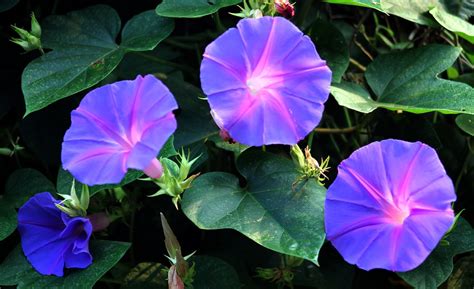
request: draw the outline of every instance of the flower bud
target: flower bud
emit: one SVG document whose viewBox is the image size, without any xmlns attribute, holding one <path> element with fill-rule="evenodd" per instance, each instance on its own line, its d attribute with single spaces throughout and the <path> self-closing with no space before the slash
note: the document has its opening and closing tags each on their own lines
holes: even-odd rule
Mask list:
<svg viewBox="0 0 474 289">
<path fill-rule="evenodd" d="M 303 171 L 305 167 L 305 157 L 302 151 L 298 145 L 293 145 L 290 150 L 290 154 L 293 161 L 298 170 Z"/>
<path fill-rule="evenodd" d="M 93 231 L 96 232 L 104 230 L 110 225 L 111 221 L 111 220 L 107 214 L 103 212 L 99 212 L 101 213 L 95 213 L 88 216 L 87 217 L 91 223 L 93 228 Z"/>
<path fill-rule="evenodd" d="M 31 34 L 37 38 L 40 39 L 41 37 L 41 27 L 36 18 L 34 13 L 32 13 L 31 16 Z"/>
<path fill-rule="evenodd" d="M 275 0 L 275 8 L 277 12 L 281 15 L 286 18 L 292 18 L 295 14 L 294 4 L 291 3 L 287 0 Z"/>
<path fill-rule="evenodd" d="M 41 35 L 41 28 L 33 13 L 32 13 L 31 20 L 31 33 L 26 30 L 18 27 L 14 25 L 11 26 L 14 31 L 18 34 L 19 38 L 11 38 L 10 41 L 20 46 L 27 52 L 38 49 L 43 52 L 40 39 Z"/>
</svg>

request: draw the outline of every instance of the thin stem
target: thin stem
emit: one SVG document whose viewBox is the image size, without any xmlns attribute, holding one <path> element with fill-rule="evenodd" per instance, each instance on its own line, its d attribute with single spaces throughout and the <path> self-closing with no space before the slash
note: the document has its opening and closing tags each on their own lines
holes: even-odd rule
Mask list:
<svg viewBox="0 0 474 289">
<path fill-rule="evenodd" d="M 170 46 L 174 46 L 182 49 L 193 50 L 194 50 L 194 45 L 191 43 L 188 44 L 182 43 L 176 40 L 171 39 L 167 39 L 163 41 L 165 42 L 163 43 L 170 45 Z"/>
<path fill-rule="evenodd" d="M 314 132 L 324 134 L 342 134 L 351 133 L 356 131 L 358 127 L 356 126 L 351 126 L 353 127 L 341 128 L 318 128 L 314 129 Z"/>
<path fill-rule="evenodd" d="M 364 66 L 356 60 L 352 58 L 350 58 L 350 63 L 357 67 L 358 68 L 363 72 L 365 72 L 367 70 L 365 66 Z"/>
<path fill-rule="evenodd" d="M 468 150 L 467 155 L 464 162 L 459 174 L 456 180 L 455 185 L 455 191 L 458 191 L 458 188 L 462 178 L 469 164 L 470 158 L 472 157 L 473 153 L 470 146 L 469 145 L 470 138 L 468 138 Z"/>
<path fill-rule="evenodd" d="M 312 146 L 314 136 L 315 130 L 314 130 L 309 134 L 308 141 L 308 147 L 311 148 Z"/>
<path fill-rule="evenodd" d="M 212 14 L 212 18 L 213 18 L 216 25 L 217 30 L 219 33 L 223 33 L 226 29 L 223 25 L 222 23 L 218 12 Z"/>
</svg>

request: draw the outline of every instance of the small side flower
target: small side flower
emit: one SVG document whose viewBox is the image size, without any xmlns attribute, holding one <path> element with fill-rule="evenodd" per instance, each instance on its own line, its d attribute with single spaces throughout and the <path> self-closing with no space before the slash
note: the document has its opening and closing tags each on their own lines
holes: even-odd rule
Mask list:
<svg viewBox="0 0 474 289">
<path fill-rule="evenodd" d="M 43 192 L 35 195 L 20 208 L 18 214 L 18 227 L 20 234 L 23 251 L 27 259 L 37 272 L 43 275 L 47 275 L 64 276 L 64 268 L 76 268 L 83 269 L 92 264 L 92 257 L 89 251 L 89 240 L 93 230 L 91 222 L 86 217 L 72 217 L 60 210 L 57 206 L 60 202 L 52 197 L 49 192 Z"/>
</svg>

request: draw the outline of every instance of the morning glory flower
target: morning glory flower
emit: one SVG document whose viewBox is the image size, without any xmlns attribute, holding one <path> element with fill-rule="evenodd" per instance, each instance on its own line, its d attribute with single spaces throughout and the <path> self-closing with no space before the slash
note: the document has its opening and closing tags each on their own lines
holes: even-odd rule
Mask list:
<svg viewBox="0 0 474 289">
<path fill-rule="evenodd" d="M 159 178 L 162 173 L 162 167 L 156 157 L 164 144 L 176 129 L 177 125 L 175 117 L 172 111 L 178 107 L 174 97 L 163 83 L 150 74 L 144 77 L 139 76 L 133 81 L 128 80 L 120 81 L 94 89 L 85 96 L 78 108 L 71 113 L 72 124 L 64 137 L 62 148 L 62 161 L 64 169 L 69 171 L 79 181 L 88 185 L 94 185 L 120 182 L 129 168 L 141 170 L 153 178 Z"/>
<path fill-rule="evenodd" d="M 201 84 L 210 104 L 212 116 L 220 128 L 228 132 L 233 139 L 245 145 L 258 146 L 272 144 L 295 144 L 313 130 L 319 124 L 324 108 L 324 103 L 328 97 L 332 74 L 325 61 L 320 58 L 310 38 L 306 36 L 291 22 L 281 17 L 244 18 L 237 24 L 237 28 L 231 28 L 206 47 L 201 66 Z"/>
<path fill-rule="evenodd" d="M 87 268 L 92 262 L 92 257 L 89 251 L 89 240 L 93 230 L 91 222 L 87 218 L 79 217 L 70 217 L 55 206 L 60 202 L 55 199 L 47 192 L 43 192 L 35 195 L 30 199 L 19 209 L 18 216 L 18 227 L 20 234 L 23 251 L 27 259 L 38 272 L 44 275 L 49 275 L 64 276 L 64 268 Z"/>
<path fill-rule="evenodd" d="M 447 175 L 434 149 L 420 142 L 413 143 L 392 139 L 379 142 L 374 142 L 357 150 L 339 165 L 337 178 L 328 190 L 325 206 L 325 224 L 327 237 L 344 258 L 348 262 L 366 270 L 380 268 L 400 272 L 408 271 L 415 268 L 425 260 L 453 223 L 454 216 L 451 204 L 456 198 L 452 181 Z"/>
</svg>

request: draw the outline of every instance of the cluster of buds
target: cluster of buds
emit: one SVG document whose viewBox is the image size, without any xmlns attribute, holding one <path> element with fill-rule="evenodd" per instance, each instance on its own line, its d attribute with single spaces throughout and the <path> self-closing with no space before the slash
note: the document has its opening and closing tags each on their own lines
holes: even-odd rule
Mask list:
<svg viewBox="0 0 474 289">
<path fill-rule="evenodd" d="M 152 179 L 161 189 L 154 194 L 149 196 L 152 197 L 163 195 L 168 195 L 172 197 L 172 200 L 176 208 L 178 208 L 178 203 L 181 199 L 181 195 L 186 189 L 190 188 L 192 182 L 199 174 L 195 174 L 188 177 L 190 171 L 193 164 L 197 161 L 199 157 L 190 160 L 190 154 L 186 155 L 183 150 L 178 156 L 178 164 L 171 160 L 166 158 L 161 158 L 160 161 L 163 167 L 163 173 L 161 177 L 157 179 Z"/>
<path fill-rule="evenodd" d="M 70 194 L 57 194 L 64 199 L 61 203 L 57 204 L 56 203 L 56 207 L 65 213 L 72 217 L 76 217 L 81 216 L 83 217 L 87 215 L 87 210 L 89 206 L 90 195 L 88 186 L 83 184 L 80 196 L 77 195 L 75 180 L 73 180 L 71 185 Z"/>
<path fill-rule="evenodd" d="M 18 27 L 14 25 L 11 26 L 14 31 L 18 34 L 19 38 L 11 38 L 12 42 L 20 46 L 27 52 L 38 49 L 43 53 L 41 42 L 41 28 L 33 12 L 31 18 L 31 31 L 26 30 Z"/>
<path fill-rule="evenodd" d="M 322 186 L 324 181 L 329 178 L 325 174 L 329 169 L 329 156 L 325 159 L 318 163 L 318 161 L 312 157 L 309 147 L 306 147 L 304 154 L 298 145 L 293 145 L 291 148 L 290 153 L 293 161 L 298 170 L 302 174 L 302 179 L 306 179 L 315 178 Z"/>
<path fill-rule="evenodd" d="M 281 255 L 281 264 L 279 267 L 269 268 L 260 268 L 260 267 L 256 269 L 257 277 L 275 283 L 277 286 L 277 288 L 293 288 L 293 284 L 292 284 L 294 276 L 294 270 L 302 264 L 304 260 L 300 258 L 292 256 L 286 255 Z"/>
<path fill-rule="evenodd" d="M 172 264 L 168 271 L 168 289 L 179 289 L 190 288 L 192 284 L 195 273 L 194 264 L 190 267 L 187 261 L 194 253 L 194 252 L 187 256 L 183 257 L 180 245 L 176 237 L 163 214 L 160 214 L 161 220 L 162 225 L 165 238 L 165 246 L 168 254 L 167 258 L 169 259 Z"/>
<path fill-rule="evenodd" d="M 71 187 L 70 194 L 57 194 L 64 199 L 60 203 L 56 204 L 56 207 L 71 217 L 87 217 L 91 223 L 94 232 L 101 231 L 107 228 L 110 224 L 112 220 L 110 216 L 103 212 L 95 213 L 87 216 L 87 210 L 89 206 L 90 200 L 89 186 L 82 184 L 80 196 L 77 192 L 75 180 L 73 179 Z"/>
</svg>

